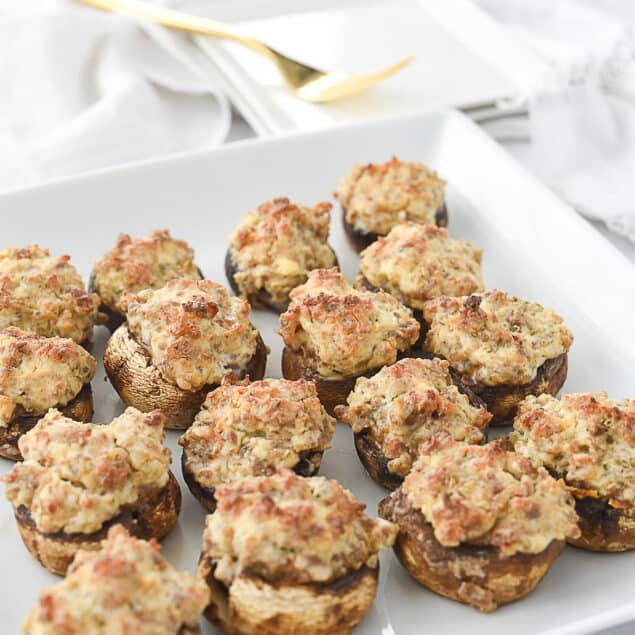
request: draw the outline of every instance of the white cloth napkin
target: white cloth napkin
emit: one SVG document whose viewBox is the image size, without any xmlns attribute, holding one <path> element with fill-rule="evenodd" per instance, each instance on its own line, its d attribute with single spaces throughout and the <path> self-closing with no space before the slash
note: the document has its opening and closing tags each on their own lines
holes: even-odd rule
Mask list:
<svg viewBox="0 0 635 635">
<path fill-rule="evenodd" d="M 635 3 L 630 0 L 557 0 L 479 0 L 482 6 L 549 62 L 554 73 L 531 101 L 529 127 L 531 142 L 530 167 L 578 210 L 590 218 L 604 221 L 609 228 L 635 241 Z"/>
<path fill-rule="evenodd" d="M 211 146 L 223 142 L 231 122 L 229 102 L 216 88 L 219 84 L 213 67 L 188 39 L 151 25 L 141 27 L 128 19 L 60 0 L 30 0 L 26 2 L 0 0 L 0 190 L 22 187 L 41 181 L 159 155 Z"/>
</svg>

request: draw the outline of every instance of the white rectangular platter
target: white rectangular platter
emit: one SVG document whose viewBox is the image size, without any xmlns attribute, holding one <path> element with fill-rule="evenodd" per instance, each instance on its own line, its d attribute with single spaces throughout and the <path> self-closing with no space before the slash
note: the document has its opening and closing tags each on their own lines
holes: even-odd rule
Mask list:
<svg viewBox="0 0 635 635">
<path fill-rule="evenodd" d="M 448 112 L 385 120 L 262 141 L 243 142 L 200 154 L 188 155 L 111 170 L 0 197 L 1 245 L 23 245 L 37 242 L 57 253 L 68 253 L 87 279 L 93 261 L 113 244 L 119 231 L 141 236 L 154 227 L 169 227 L 175 236 L 188 240 L 196 250 L 197 262 L 208 277 L 224 282 L 223 261 L 228 236 L 242 214 L 266 199 L 284 195 L 308 204 L 330 199 L 338 181 L 353 162 L 384 161 L 394 153 L 404 159 L 422 160 L 437 168 L 448 182 L 449 233 L 468 239 L 484 248 L 484 271 L 487 287 L 498 287 L 553 307 L 563 315 L 575 334 L 566 391 L 607 390 L 616 397 L 635 396 L 635 341 L 632 334 L 635 311 L 635 272 L 630 263 L 571 210 L 527 174 L 507 154 L 461 114 Z M 463 633 L 501 635 L 586 633 L 634 619 L 635 553 L 612 555 L 591 554 L 568 547 L 536 590 L 527 598 L 487 615 L 435 595 L 412 581 L 391 553 L 382 554 L 379 592 L 372 610 L 356 632 L 363 634 Z M 57 581 L 30 558 L 17 533 L 9 504 L 0 498 L 0 597 L 1 633 L 14 633 L 41 589 Z M 333 448 L 326 453 L 321 473 L 339 480 L 366 503 L 372 516 L 384 492 L 365 474 L 352 448 L 350 431 L 339 424 Z M 203 510 L 184 486 L 183 508 L 177 527 L 164 542 L 163 553 L 176 567 L 193 571 L 198 558 L 204 517 Z M 96 421 L 109 421 L 123 406 L 100 370 L 93 383 L 96 399 Z M 279 376 L 281 348 L 274 315 L 256 312 L 253 318 L 271 349 L 268 376 Z M 343 238 L 338 209 L 334 208 L 331 241 L 349 280 L 355 274 L 358 260 Z M 167 435 L 177 476 L 180 453 L 176 432 Z M 100 356 L 107 333 L 101 326 L 96 332 L 96 356 Z M 10 464 L 0 459 L 0 473 L 10 469 Z M 217 632 L 205 622 L 203 633 Z"/>
</svg>

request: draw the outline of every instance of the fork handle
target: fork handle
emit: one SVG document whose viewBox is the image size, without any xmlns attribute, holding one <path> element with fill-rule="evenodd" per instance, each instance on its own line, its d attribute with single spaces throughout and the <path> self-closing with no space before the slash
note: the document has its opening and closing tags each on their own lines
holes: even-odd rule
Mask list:
<svg viewBox="0 0 635 635">
<path fill-rule="evenodd" d="M 209 19 L 184 13 L 140 0 L 76 0 L 82 3 L 100 9 L 125 14 L 143 19 L 176 30 L 197 34 L 206 35 L 235 42 L 243 45 L 275 62 L 276 58 L 271 49 L 263 43 L 255 39 L 242 34 L 225 24 Z"/>
</svg>

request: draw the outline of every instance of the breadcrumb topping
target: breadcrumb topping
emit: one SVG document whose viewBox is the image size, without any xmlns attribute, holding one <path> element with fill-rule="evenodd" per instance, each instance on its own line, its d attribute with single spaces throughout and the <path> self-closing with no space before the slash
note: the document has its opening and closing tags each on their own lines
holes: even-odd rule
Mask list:
<svg viewBox="0 0 635 635">
<path fill-rule="evenodd" d="M 447 359 L 455 370 L 459 372 L 466 382 L 492 386 L 503 384 L 521 385 L 532 381 L 536 376 L 537 370 L 546 361 L 555 358 L 569 350 L 573 340 L 572 334 L 559 315 L 539 304 L 525 301 L 499 290 L 492 290 L 485 293 L 456 298 L 442 296 L 424 303 L 423 317 L 430 326 L 424 345 L 424 350 Z"/>
<path fill-rule="evenodd" d="M 443 207 L 445 196 L 445 182 L 437 174 L 422 163 L 401 161 L 396 156 L 389 161 L 381 164 L 358 164 L 353 166 L 346 177 L 341 182 L 335 195 L 345 210 L 347 222 L 360 232 L 386 235 L 396 225 L 405 221 L 434 224 L 436 213 Z"/>
<path fill-rule="evenodd" d="M 416 457 L 421 443 L 439 431 L 446 431 L 456 440 L 468 443 L 481 443 L 484 439 L 483 430 L 493 416 L 484 408 L 476 408 L 470 405 L 468 397 L 460 392 L 454 384 L 450 375 L 448 361 L 407 358 L 383 368 L 371 378 L 360 377 L 347 400 L 348 406 L 338 406 L 335 411 L 339 420 L 350 425 L 354 433 L 368 431 L 380 447 L 383 454 L 389 459 L 387 467 L 390 472 L 403 476 L 409 472 Z"/>
<path fill-rule="evenodd" d="M 14 327 L 10 327 L 0 331 L 0 427 L 7 426 L 15 416 L 44 414 L 49 408 L 65 406 L 77 396 L 85 384 L 89 383 L 95 373 L 96 365 L 95 359 L 82 347 L 71 340 L 57 337 L 46 338 Z"/>
<path fill-rule="evenodd" d="M 263 290 L 270 294 L 272 301 L 279 304 L 287 303 L 290 290 L 306 281 L 308 273 L 314 269 L 332 267 L 336 261 L 335 256 L 328 243 L 331 203 L 320 203 L 313 207 L 307 207 L 294 204 L 287 198 L 278 198 L 262 203 L 255 212 L 246 214 L 230 239 L 231 259 L 236 268 L 234 278 L 243 298 Z"/>
<path fill-rule="evenodd" d="M 450 239 L 445 229 L 430 225 L 404 223 L 394 227 L 386 237 L 380 237 L 361 253 L 360 273 L 372 286 L 382 289 L 395 296 L 408 307 L 422 309 L 425 302 L 442 295 L 461 296 L 484 290 L 481 268 L 482 251 L 467 241 Z M 364 288 L 359 275 L 355 287 Z"/>
<path fill-rule="evenodd" d="M 135 293 L 147 288 L 157 289 L 163 286 L 173 278 L 181 277 L 200 279 L 200 274 L 194 262 L 194 252 L 185 241 L 173 239 L 167 229 L 152 231 L 148 237 L 133 239 L 129 234 L 120 234 L 114 247 L 96 261 L 93 269 L 95 289 L 106 306 L 118 312 L 123 313 L 121 296 L 124 291 Z"/>
<path fill-rule="evenodd" d="M 245 478 L 230 485 L 223 485 L 216 490 L 217 510 L 207 517 L 203 541 L 204 554 L 216 563 L 214 576 L 228 586 L 243 572 L 260 576 L 270 583 L 328 583 L 364 566 L 377 567 L 377 551 L 391 546 L 397 535 L 397 526 L 382 519 L 372 520 L 363 513 L 364 505 L 336 481 L 320 477 L 303 478 L 288 470 L 280 470 L 270 476 Z"/>
<path fill-rule="evenodd" d="M 0 329 L 16 326 L 47 337 L 57 336 L 70 338 L 79 343 L 89 340 L 94 325 L 103 321 L 103 316 L 97 311 L 100 304 L 97 294 L 87 292 L 80 276 L 67 255 L 53 257 L 48 250 L 34 245 L 22 248 L 8 248 L 0 253 Z"/>
<path fill-rule="evenodd" d="M 584 495 L 606 497 L 629 506 L 635 505 L 635 399 L 614 400 L 609 398 L 606 392 L 563 395 L 560 400 L 547 395 L 531 396 L 522 401 L 515 422 L 512 438 L 516 451 L 561 477 L 571 486 L 584 490 L 592 490 Z"/>
<path fill-rule="evenodd" d="M 291 303 L 287 312 L 281 315 L 279 333 L 288 347 L 303 354 L 311 368 L 324 377 L 351 377 L 396 361 L 398 353 L 409 349 L 418 339 L 419 325 L 410 311 L 389 294 L 382 292 L 375 293 L 353 289 L 337 269 L 318 269 L 311 272 L 306 283 L 290 292 Z"/>
<path fill-rule="evenodd" d="M 419 457 L 402 485 L 402 490 L 411 506 L 420 511 L 433 528 L 435 537 L 444 546 L 455 547 L 463 543 L 495 546 L 504 558 L 519 553 L 541 553 L 553 541 L 580 536 L 573 499 L 562 482 L 555 479 L 543 468 L 535 468 L 528 459 L 507 449 L 506 440 L 499 439 L 483 446 L 455 442 L 447 433 L 441 433 L 422 444 Z"/>
<path fill-rule="evenodd" d="M 165 438 L 163 427 L 164 415 L 158 410 L 145 414 L 133 408 L 127 408 L 124 413 L 107 425 L 80 423 L 66 417 L 56 410 L 51 410 L 28 432 L 22 436 L 18 442 L 24 461 L 15 465 L 3 479 L 6 484 L 6 496 L 16 510 L 21 506 L 26 507 L 38 530 L 44 532 L 93 533 L 127 507 L 133 506 L 145 493 L 163 488 L 169 479 L 170 451 L 162 445 Z"/>
<path fill-rule="evenodd" d="M 209 393 L 193 424 L 178 442 L 183 446 L 186 465 L 201 485 L 211 488 L 244 476 L 269 474 L 279 467 L 293 468 L 309 453 L 326 450 L 331 444 L 335 420 L 327 414 L 320 402 L 314 383 L 302 380 L 292 381 L 281 379 L 270 379 L 254 382 L 240 381 L 228 376 L 219 388 Z"/>
<path fill-rule="evenodd" d="M 232 297 L 221 284 L 208 280 L 195 280 L 180 278 L 171 280 L 163 287 L 157 290 L 147 289 L 135 295 L 125 292 L 122 297 L 129 330 L 135 339 L 150 355 L 154 366 L 158 369 L 163 377 L 183 390 L 196 391 L 207 385 L 218 384 L 226 373 L 244 369 L 256 352 L 257 344 L 257 332 L 249 320 L 250 306 L 246 301 Z"/>
<path fill-rule="evenodd" d="M 209 600 L 209 590 L 204 581 L 185 572 L 176 571 L 160 554 L 159 544 L 154 540 L 148 542 L 129 535 L 123 526 L 117 524 L 109 530 L 100 551 L 79 551 L 64 580 L 40 593 L 39 599 L 22 625 L 22 630 L 31 635 L 177 635 L 183 626 L 194 628 L 199 626 L 199 619 Z"/>
</svg>

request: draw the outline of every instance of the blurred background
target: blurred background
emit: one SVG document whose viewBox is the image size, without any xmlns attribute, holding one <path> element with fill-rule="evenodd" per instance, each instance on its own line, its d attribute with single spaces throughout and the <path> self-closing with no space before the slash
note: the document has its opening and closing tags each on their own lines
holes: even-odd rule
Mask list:
<svg viewBox="0 0 635 635">
<path fill-rule="evenodd" d="M 110 14 L 66 0 L 0 1 L 0 191 L 28 187 L 41 182 L 114 165 L 180 152 L 203 149 L 238 140 L 330 126 L 352 120 L 443 107 L 459 107 L 608 237 L 628 259 L 635 262 L 635 28 L 635 4 L 630 0 L 454 0 L 336 1 L 282 0 L 256 1 L 175 0 L 156 3 L 230 23 L 292 55 L 320 67 L 362 71 L 414 54 L 415 61 L 400 73 L 359 97 L 326 105 L 309 104 L 289 95 L 272 65 L 241 47 L 200 36 L 190 37 L 120 15 Z"/>
</svg>

